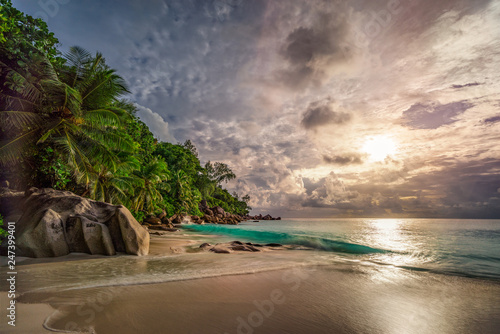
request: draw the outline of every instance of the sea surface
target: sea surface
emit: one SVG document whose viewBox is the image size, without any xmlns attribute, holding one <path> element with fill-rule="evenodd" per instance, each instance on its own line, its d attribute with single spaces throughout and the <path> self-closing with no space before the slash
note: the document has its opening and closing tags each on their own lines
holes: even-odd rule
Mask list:
<svg viewBox="0 0 500 334">
<path fill-rule="evenodd" d="M 234 239 L 247 240 L 262 243 L 277 243 L 298 246 L 298 248 L 320 251 L 316 258 L 329 258 L 333 261 L 353 261 L 385 266 L 391 266 L 411 270 L 428 271 L 441 274 L 500 280 L 500 220 L 429 219 L 296 219 L 294 220 L 247 222 L 237 226 L 229 225 L 189 225 L 188 229 L 195 232 L 219 235 Z"/>
</svg>

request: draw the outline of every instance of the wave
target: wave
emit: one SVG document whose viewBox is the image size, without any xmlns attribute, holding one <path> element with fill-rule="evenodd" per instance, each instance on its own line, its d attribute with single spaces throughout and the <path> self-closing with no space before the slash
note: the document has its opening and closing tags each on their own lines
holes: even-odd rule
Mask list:
<svg viewBox="0 0 500 334">
<path fill-rule="evenodd" d="M 188 225 L 183 228 L 193 231 L 237 237 L 262 243 L 276 243 L 294 246 L 301 246 L 319 250 L 352 254 L 392 253 L 391 251 L 359 244 L 319 237 L 300 235 L 282 232 L 262 231 L 243 230 L 232 226 L 230 227 L 223 225 Z"/>
</svg>

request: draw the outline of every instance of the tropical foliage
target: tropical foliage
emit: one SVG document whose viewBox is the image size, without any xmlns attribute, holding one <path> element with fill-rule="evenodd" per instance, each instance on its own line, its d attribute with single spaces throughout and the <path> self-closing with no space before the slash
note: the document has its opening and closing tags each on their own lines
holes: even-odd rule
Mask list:
<svg viewBox="0 0 500 334">
<path fill-rule="evenodd" d="M 123 98 L 129 91 L 124 79 L 108 66 L 102 54 L 93 54 L 79 47 L 73 47 L 64 55 L 56 49 L 58 41 L 41 19 L 35 19 L 15 9 L 9 0 L 0 0 L 0 137 L 0 179 L 8 181 L 12 188 L 23 189 L 32 186 L 69 190 L 96 200 L 125 205 L 138 217 L 165 209 L 169 214 L 182 213 L 201 214 L 197 205 L 203 198 L 211 205 L 219 205 L 230 213 L 248 214 L 248 195 L 239 200 L 237 193 L 232 195 L 221 186 L 236 177 L 227 164 L 207 162 L 202 168 L 195 146 L 189 140 L 182 144 L 158 142 L 147 126 L 137 117 L 135 104 Z"/>
</svg>

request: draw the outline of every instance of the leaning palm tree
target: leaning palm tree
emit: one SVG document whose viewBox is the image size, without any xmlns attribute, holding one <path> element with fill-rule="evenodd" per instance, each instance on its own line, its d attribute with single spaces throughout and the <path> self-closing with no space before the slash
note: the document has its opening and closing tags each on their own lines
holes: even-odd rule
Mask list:
<svg viewBox="0 0 500 334">
<path fill-rule="evenodd" d="M 117 129 L 130 115 L 124 110 L 113 106 L 113 102 L 128 91 L 123 79 L 106 66 L 102 55 L 98 54 L 94 57 L 81 48 L 73 47 L 66 56 L 68 64 L 57 72 L 45 56 L 35 51 L 29 64 L 20 62 L 14 64 L 6 52 L 0 52 L 0 68 L 4 74 L 4 85 L 0 89 L 0 119 L 6 127 L 11 126 L 14 130 L 2 132 L 3 139 L 0 145 L 0 165 L 16 163 L 28 146 L 48 142 L 60 151 L 67 160 L 68 165 L 73 168 L 76 181 L 88 188 L 91 181 L 92 167 L 97 160 L 115 171 L 120 161 L 115 151 L 131 152 L 135 149 L 131 140 L 117 133 Z"/>
</svg>

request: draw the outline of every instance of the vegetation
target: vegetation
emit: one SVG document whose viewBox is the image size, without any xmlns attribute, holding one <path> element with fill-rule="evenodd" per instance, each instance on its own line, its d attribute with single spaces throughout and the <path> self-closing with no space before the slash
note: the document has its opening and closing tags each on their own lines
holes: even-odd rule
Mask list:
<svg viewBox="0 0 500 334">
<path fill-rule="evenodd" d="M 0 238 L 2 238 L 2 239 L 8 235 L 8 232 L 3 228 L 4 224 L 3 218 L 0 214 Z"/>
<path fill-rule="evenodd" d="M 64 55 L 57 50 L 58 40 L 48 30 L 45 22 L 26 15 L 14 8 L 9 0 L 0 0 L 0 123 L 0 179 L 8 182 L 12 188 L 23 189 L 32 186 L 69 190 L 96 200 L 125 205 L 139 219 L 150 213 L 166 210 L 168 214 L 183 213 L 202 215 L 197 205 L 203 198 L 211 205 L 218 205 L 231 213 L 248 214 L 248 195 L 241 199 L 223 188 L 223 184 L 236 177 L 227 164 L 207 162 L 202 168 L 195 146 L 188 140 L 183 144 L 158 142 L 147 126 L 136 115 L 136 105 L 124 99 L 129 90 L 123 78 L 107 65 L 102 53 L 92 54 L 79 47 L 73 47 Z"/>
</svg>

